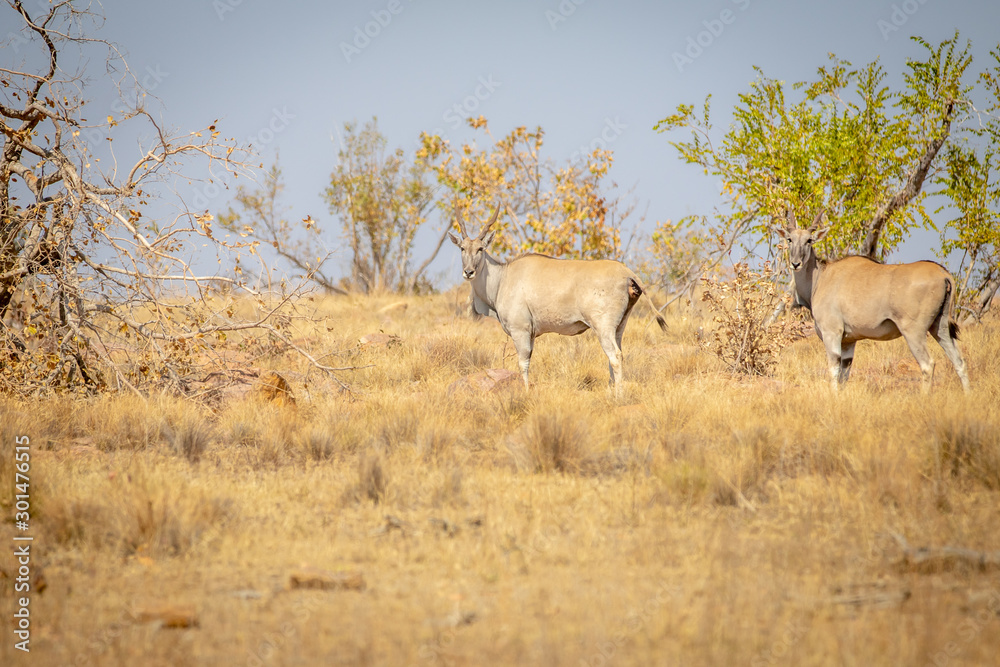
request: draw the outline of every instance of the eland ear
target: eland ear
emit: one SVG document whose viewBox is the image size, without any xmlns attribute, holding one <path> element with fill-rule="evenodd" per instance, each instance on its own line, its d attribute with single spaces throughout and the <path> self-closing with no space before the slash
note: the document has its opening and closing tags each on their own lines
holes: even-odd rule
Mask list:
<svg viewBox="0 0 1000 667">
<path fill-rule="evenodd" d="M 485 247 L 489 247 L 492 243 L 496 234 L 496 230 L 491 230 L 483 237 L 482 242 Z"/>
<path fill-rule="evenodd" d="M 779 226 L 774 227 L 774 231 L 783 239 L 788 240 L 790 233 L 789 235 L 790 230 L 787 230 L 783 227 L 779 225 Z"/>
<path fill-rule="evenodd" d="M 815 231 L 812 230 L 810 234 L 813 242 L 818 242 L 822 240 L 826 235 L 829 231 L 830 227 L 825 227 Z"/>
<path fill-rule="evenodd" d="M 455 245 L 460 247 L 461 246 L 461 242 L 459 238 L 455 236 L 452 232 L 448 232 L 448 235 L 451 240 Z"/>
</svg>

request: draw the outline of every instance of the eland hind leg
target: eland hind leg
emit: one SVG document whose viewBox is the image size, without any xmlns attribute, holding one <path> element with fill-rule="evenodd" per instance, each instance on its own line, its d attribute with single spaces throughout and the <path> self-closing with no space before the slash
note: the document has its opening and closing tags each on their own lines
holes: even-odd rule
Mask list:
<svg viewBox="0 0 1000 667">
<path fill-rule="evenodd" d="M 958 336 L 958 325 L 945 318 L 941 318 L 937 324 L 930 332 L 932 337 L 939 343 L 959 377 L 965 392 L 970 391 L 970 384 L 966 365 L 963 356 L 956 343 Z"/>
<path fill-rule="evenodd" d="M 609 361 L 609 387 L 613 387 L 617 396 L 621 397 L 624 385 L 623 368 L 624 357 L 622 349 L 622 338 L 632 309 L 642 292 L 635 280 L 630 280 L 628 288 L 628 300 L 623 313 L 614 329 L 613 338 L 609 327 L 602 327 L 598 334 L 600 343 Z"/>
<path fill-rule="evenodd" d="M 903 334 L 906 343 L 921 369 L 922 377 L 921 391 L 926 394 L 930 392 L 933 382 L 934 369 L 935 363 L 927 347 L 927 331 L 921 330 L 919 334 Z"/>
<path fill-rule="evenodd" d="M 613 387 L 617 395 L 621 393 L 623 356 L 619 343 L 620 337 L 614 332 L 605 330 L 599 333 L 599 342 L 609 361 L 609 388 Z"/>
</svg>

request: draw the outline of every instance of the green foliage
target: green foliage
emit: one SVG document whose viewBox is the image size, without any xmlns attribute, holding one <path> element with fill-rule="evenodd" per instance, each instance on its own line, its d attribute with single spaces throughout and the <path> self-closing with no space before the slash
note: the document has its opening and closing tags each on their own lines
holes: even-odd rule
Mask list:
<svg viewBox="0 0 1000 667">
<path fill-rule="evenodd" d="M 947 171 L 940 178 L 944 193 L 949 196 L 956 217 L 948 221 L 942 241 L 941 254 L 946 257 L 953 253 L 961 255 L 956 273 L 960 277 L 955 301 L 963 305 L 967 303 L 970 287 L 975 294 L 994 277 L 1000 257 L 1000 187 L 996 182 L 997 154 L 990 146 L 979 153 L 966 147 L 952 146 L 947 156 Z"/>
<path fill-rule="evenodd" d="M 876 61 L 859 68 L 831 54 L 829 64 L 818 69 L 815 79 L 789 85 L 759 73 L 733 111 L 733 122 L 719 143 L 714 143 L 708 98 L 699 114 L 692 105 L 683 104 L 654 127 L 659 132 L 689 130 L 691 140 L 671 142 L 685 161 L 695 164 L 722 181 L 722 192 L 729 198 L 730 212 L 718 214 L 718 232 L 740 238 L 749 247 L 762 242 L 773 248 L 772 221 L 782 217 L 790 204 L 802 220 L 825 208 L 832 228 L 825 244 L 836 254 L 854 252 L 884 259 L 916 226 L 929 225 L 921 189 L 930 167 L 955 124 L 967 117 L 969 87 L 962 80 L 971 60 L 968 46 L 960 48 L 957 34 L 936 47 L 918 39 L 926 58 L 908 61 L 901 91 L 888 87 L 884 68 Z"/>
<path fill-rule="evenodd" d="M 960 257 L 955 272 L 959 279 L 956 302 L 974 318 L 981 318 L 987 310 L 1000 284 L 1000 186 L 997 182 L 996 173 L 1000 156 L 1000 82 L 1000 48 L 992 50 L 993 66 L 980 74 L 979 80 L 987 95 L 985 107 L 978 112 L 977 124 L 972 124 L 962 141 L 949 147 L 946 157 L 946 170 L 936 178 L 942 194 L 948 197 L 950 207 L 941 206 L 935 211 L 939 213 L 947 209 L 955 215 L 943 228 L 940 254 L 943 258 Z"/>
</svg>

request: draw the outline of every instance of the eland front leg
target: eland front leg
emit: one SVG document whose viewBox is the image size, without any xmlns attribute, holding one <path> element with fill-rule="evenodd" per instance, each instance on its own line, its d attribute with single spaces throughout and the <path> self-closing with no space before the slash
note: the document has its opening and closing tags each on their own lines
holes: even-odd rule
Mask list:
<svg viewBox="0 0 1000 667">
<path fill-rule="evenodd" d="M 530 360 L 532 355 L 534 336 L 530 331 L 513 331 L 510 333 L 516 352 L 517 350 L 519 365 L 526 390 L 529 388 L 529 374 Z"/>
<path fill-rule="evenodd" d="M 842 345 L 840 365 L 840 383 L 845 383 L 848 381 L 854 358 L 855 348 L 856 342 L 852 342 Z"/>
<path fill-rule="evenodd" d="M 833 391 L 839 391 L 841 385 L 846 381 L 850 365 L 853 361 L 853 342 L 847 346 L 851 356 L 848 365 L 848 372 L 844 373 L 844 352 L 843 329 L 832 332 L 826 331 L 820 335 L 826 349 L 828 361 L 828 370 Z M 816 330 L 819 334 L 819 326 Z"/>
</svg>

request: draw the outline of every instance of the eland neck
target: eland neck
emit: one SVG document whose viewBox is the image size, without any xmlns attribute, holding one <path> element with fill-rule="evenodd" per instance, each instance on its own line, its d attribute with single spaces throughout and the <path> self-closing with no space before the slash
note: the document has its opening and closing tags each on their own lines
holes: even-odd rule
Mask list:
<svg viewBox="0 0 1000 667">
<path fill-rule="evenodd" d="M 813 298 L 820 275 L 823 269 L 823 263 L 819 261 L 815 253 L 816 252 L 812 252 L 802 268 L 794 273 L 796 300 L 798 304 L 807 307 L 811 312 Z"/>
<path fill-rule="evenodd" d="M 494 310 L 496 310 L 496 301 L 500 285 L 507 268 L 507 264 L 497 260 L 485 252 L 485 261 L 471 282 L 477 297 Z"/>
</svg>

